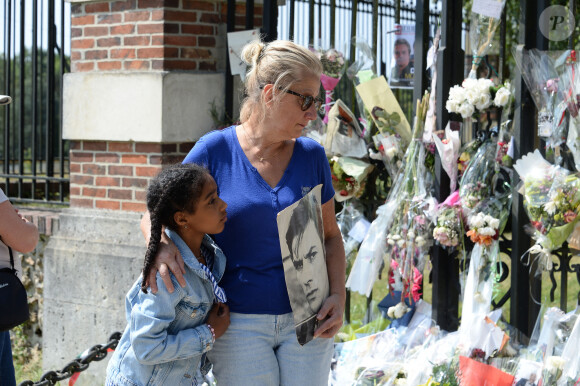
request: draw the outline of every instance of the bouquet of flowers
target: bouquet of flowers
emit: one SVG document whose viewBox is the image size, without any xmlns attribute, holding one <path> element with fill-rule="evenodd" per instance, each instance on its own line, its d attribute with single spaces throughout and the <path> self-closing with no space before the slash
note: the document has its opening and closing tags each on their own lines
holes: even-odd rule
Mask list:
<svg viewBox="0 0 580 386">
<path fill-rule="evenodd" d="M 433 237 L 441 246 L 454 248 L 462 243 L 464 230 L 461 209 L 459 202 L 459 195 L 457 191 L 449 196 L 439 207 L 436 214 L 436 224 L 433 230 Z"/>
<path fill-rule="evenodd" d="M 459 131 L 451 130 L 449 121 L 445 129 L 445 138 L 441 139 L 433 132 L 432 138 L 440 157 L 442 166 L 450 178 L 450 191 L 454 191 L 456 188 L 458 171 L 457 164 L 457 160 L 459 156 L 460 144 Z"/>
<path fill-rule="evenodd" d="M 326 50 L 317 50 L 316 53 L 322 64 L 323 68 L 323 72 L 321 76 L 321 82 L 326 94 L 326 101 L 325 99 L 326 107 L 326 114 L 324 119 L 324 123 L 328 123 L 328 113 L 330 109 L 330 104 L 332 100 L 332 92 L 339 82 L 346 67 L 346 63 L 343 54 L 339 51 L 333 48 Z"/>
<path fill-rule="evenodd" d="M 511 193 L 507 192 L 503 194 L 492 196 L 481 202 L 474 208 L 468 218 L 468 224 L 469 230 L 467 234 L 475 244 L 471 254 L 471 259 L 464 291 L 462 315 L 462 321 L 466 321 L 466 328 L 469 328 L 471 318 L 487 314 L 490 310 L 493 293 L 494 277 L 499 273 L 495 271 L 497 266 L 496 262 L 499 257 L 499 236 L 504 230 L 511 208 Z"/>
<path fill-rule="evenodd" d="M 348 157 L 340 157 L 334 156 L 329 160 L 331 171 L 332 182 L 336 193 L 335 195 L 335 199 L 340 202 L 361 194 L 364 190 L 364 182 L 369 172 L 373 169 L 373 165 L 357 159 Z"/>
<path fill-rule="evenodd" d="M 378 159 L 382 160 L 388 173 L 392 179 L 395 179 L 398 172 L 401 168 L 404 154 L 403 145 L 399 136 L 395 134 L 379 133 L 372 137 L 375 147 L 379 151 L 375 153 L 369 150 L 369 158 Z"/>
<path fill-rule="evenodd" d="M 548 147 L 554 148 L 562 144 L 566 137 L 566 122 L 565 118 L 566 106 L 559 85 L 559 73 L 562 69 L 570 52 L 566 51 L 541 51 L 537 49 L 514 51 L 514 57 L 538 111 L 538 135 L 545 138 Z"/>
<path fill-rule="evenodd" d="M 461 114 L 462 118 L 469 118 L 477 112 L 483 112 L 491 106 L 503 107 L 507 105 L 511 97 L 510 87 L 509 82 L 503 85 L 495 86 L 491 79 L 482 78 L 478 79 L 470 78 L 466 78 L 461 85 L 453 86 L 449 91 L 449 97 L 446 103 L 446 109 L 451 113 L 457 113 Z"/>
<path fill-rule="evenodd" d="M 481 201 L 491 195 L 493 178 L 495 174 L 496 137 L 485 141 L 478 149 L 475 155 L 470 161 L 460 181 L 459 194 L 462 207 L 466 215 L 472 209 Z"/>
<path fill-rule="evenodd" d="M 351 268 L 359 246 L 366 234 L 370 225 L 364 216 L 362 212 L 358 207 L 355 202 L 346 202 L 343 206 L 342 210 L 336 215 L 338 225 L 342 236 L 347 262 L 347 276 L 349 273 Z"/>
<path fill-rule="evenodd" d="M 558 382 L 558 386 L 570 386 L 577 385 L 580 380 L 580 357 L 578 354 L 578 345 L 580 342 L 580 317 L 576 317 L 576 320 L 561 355 L 565 362 L 565 364 L 562 370 L 562 376 Z"/>
<path fill-rule="evenodd" d="M 425 94 L 417 106 L 417 115 L 413 132 L 413 139 L 406 152 L 403 172 L 399 174 L 399 178 L 395 181 L 388 198 L 396 203 L 392 222 L 387 230 L 387 250 L 385 256 L 395 259 L 397 268 L 393 273 L 396 281 L 400 279 L 403 285 L 401 299 L 412 296 L 412 291 L 414 279 L 414 268 L 417 267 L 421 271 L 426 259 L 432 233 L 430 217 L 435 203 L 433 198 L 429 196 L 426 186 L 425 176 L 426 170 L 424 162 L 425 156 L 425 148 L 421 141 L 425 116 L 428 106 L 429 95 Z M 385 262 L 386 267 L 392 265 L 389 263 Z"/>
<path fill-rule="evenodd" d="M 528 252 L 540 255 L 540 267 L 550 270 L 552 266 L 550 251 L 560 247 L 573 231 L 578 219 L 578 214 L 580 210 L 580 180 L 576 174 L 570 174 L 566 169 L 552 165 L 545 160 L 537 149 L 534 153 L 529 153 L 516 162 L 514 168 L 518 173 L 523 183 L 522 193 L 524 197 L 524 206 L 533 227 L 533 233 L 536 243 Z"/>
<path fill-rule="evenodd" d="M 492 46 L 494 35 L 500 23 L 501 13 L 505 4 L 505 0 L 501 0 L 501 7 L 495 8 L 485 8 L 484 2 L 474 2 L 471 11 L 470 27 L 469 34 L 473 57 L 472 66 L 468 78 L 477 78 L 476 72 L 482 59 L 487 53 Z M 478 9 L 474 5 L 479 5 Z"/>
<path fill-rule="evenodd" d="M 572 154 L 576 170 L 580 170 L 580 117 L 578 113 L 580 109 L 580 77 L 577 75 L 580 70 L 580 65 L 576 60 L 576 52 L 573 50 L 568 58 L 566 66 L 560 77 L 560 82 L 559 86 L 564 96 L 564 102 L 569 112 L 570 122 L 569 130 L 566 143 Z"/>
</svg>

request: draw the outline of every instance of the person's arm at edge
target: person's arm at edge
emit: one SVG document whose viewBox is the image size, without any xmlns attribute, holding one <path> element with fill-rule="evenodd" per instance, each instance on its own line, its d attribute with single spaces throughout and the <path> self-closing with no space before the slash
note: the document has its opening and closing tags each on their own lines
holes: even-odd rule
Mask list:
<svg viewBox="0 0 580 386">
<path fill-rule="evenodd" d="M 35 248 L 39 239 L 39 233 L 37 227 L 19 215 L 16 210 L 9 201 L 0 202 L 0 217 L 3 221 L 0 221 L 0 236 L 5 244 L 10 247 L 19 252 L 24 253 L 32 252 Z"/>
<path fill-rule="evenodd" d="M 156 273 L 159 272 L 164 283 L 169 293 L 174 293 L 174 287 L 169 272 L 173 273 L 181 287 L 186 287 L 186 282 L 184 276 L 185 268 L 183 259 L 178 249 L 171 239 L 162 231 L 160 244 L 155 260 L 155 264 L 145 282 L 150 286 L 152 293 L 157 293 L 158 289 L 156 279 Z M 151 228 L 150 213 L 146 211 L 141 220 L 140 227 L 147 244 L 149 244 L 150 232 Z"/>
<path fill-rule="evenodd" d="M 322 205 L 327 270 L 329 281 L 330 294 L 323 304 L 318 314 L 318 319 L 324 321 L 315 332 L 315 337 L 332 338 L 339 330 L 343 323 L 343 317 L 346 298 L 345 275 L 346 277 L 346 258 L 341 233 L 336 220 L 334 202 L 333 198 Z"/>
</svg>

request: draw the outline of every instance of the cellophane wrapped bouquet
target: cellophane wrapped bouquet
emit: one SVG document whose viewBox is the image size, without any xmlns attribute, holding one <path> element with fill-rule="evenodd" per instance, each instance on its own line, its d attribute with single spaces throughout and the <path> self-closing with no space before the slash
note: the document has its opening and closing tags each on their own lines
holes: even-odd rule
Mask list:
<svg viewBox="0 0 580 386">
<path fill-rule="evenodd" d="M 325 91 L 325 99 L 326 107 L 325 105 L 326 114 L 324 118 L 324 123 L 328 123 L 328 113 L 330 109 L 330 104 L 332 100 L 332 94 L 339 82 L 346 68 L 346 62 L 343 53 L 334 48 L 331 48 L 326 50 L 320 49 L 315 51 L 322 64 L 323 70 L 321 77 L 321 83 Z"/>
<path fill-rule="evenodd" d="M 576 51 L 571 51 L 565 67 L 560 76 L 559 87 L 564 97 L 564 102 L 569 113 L 570 121 L 569 130 L 566 143 L 572 154 L 576 170 L 580 170 L 580 117 L 579 113 L 580 109 L 580 63 L 576 60 Z"/>
<path fill-rule="evenodd" d="M 470 160 L 468 165 L 460 180 L 459 191 L 459 195 L 461 200 L 461 204 L 465 214 L 468 215 L 470 210 L 474 208 L 478 203 L 491 195 L 492 191 L 492 183 L 495 172 L 495 160 L 497 144 L 497 138 L 491 138 L 484 141 L 475 154 Z"/>
<path fill-rule="evenodd" d="M 580 180 L 577 174 L 572 174 L 566 169 L 548 163 L 537 150 L 533 153 L 529 153 L 516 162 L 514 168 L 522 181 L 522 185 L 519 191 L 524 195 L 524 206 L 532 226 L 532 236 L 537 243 L 528 251 L 533 255 L 540 257 L 539 268 L 547 270 L 552 269 L 551 251 L 560 247 L 572 233 L 577 222 L 580 209 Z"/>
<path fill-rule="evenodd" d="M 402 165 L 405 151 L 407 145 L 395 131 L 395 127 L 401 122 L 401 118 L 397 112 L 389 113 L 376 105 L 371 112 L 372 115 L 379 131 L 373 138 L 374 145 L 378 151 L 387 171 L 392 179 L 395 179 Z"/>
<path fill-rule="evenodd" d="M 475 243 L 470 256 L 470 263 L 463 298 L 462 321 L 468 321 L 472 318 L 487 314 L 490 310 L 495 276 L 497 275 L 496 269 L 499 256 L 499 238 L 505 227 L 511 208 L 511 192 L 504 193 L 491 196 L 480 202 L 470 213 L 467 220 L 468 228 L 467 236 Z M 465 324 L 469 326 L 469 322 Z"/>
<path fill-rule="evenodd" d="M 463 217 L 458 192 L 456 191 L 449 196 L 443 203 L 438 206 L 435 217 L 436 217 L 436 224 L 433 230 L 433 239 L 442 246 L 450 250 L 454 250 L 463 245 L 463 238 L 464 232 Z"/>
<path fill-rule="evenodd" d="M 432 240 L 432 223 L 431 218 L 435 203 L 434 199 L 430 196 L 428 186 L 426 185 L 425 148 L 421 140 L 423 132 L 423 125 L 428 105 L 429 94 L 425 94 L 422 99 L 417 105 L 417 114 L 411 143 L 406 152 L 404 165 L 402 171 L 393 186 L 389 198 L 394 202 L 393 221 L 388 225 L 386 233 L 387 249 L 385 255 L 386 260 L 390 257 L 396 261 L 396 268 L 391 273 L 394 277 L 395 282 L 401 282 L 402 304 L 404 297 L 419 296 L 412 291 L 415 277 L 415 268 L 422 272 Z M 385 261 L 385 266 L 391 266 L 390 262 Z"/>
<path fill-rule="evenodd" d="M 484 7 L 472 8 L 470 13 L 469 34 L 473 58 L 472 65 L 468 78 L 476 78 L 476 72 L 482 60 L 492 47 L 495 34 L 501 22 L 501 12 L 505 4 L 505 0 L 502 0 L 500 9 L 487 9 Z M 483 5 L 483 2 L 478 3 Z"/>
<path fill-rule="evenodd" d="M 514 58 L 538 111 L 538 136 L 545 138 L 547 148 L 555 148 L 566 142 L 567 129 L 566 110 L 567 106 L 564 100 L 564 96 L 560 89 L 559 82 L 559 73 L 563 70 L 570 51 L 543 51 L 536 49 L 524 50 L 514 51 Z"/>
</svg>

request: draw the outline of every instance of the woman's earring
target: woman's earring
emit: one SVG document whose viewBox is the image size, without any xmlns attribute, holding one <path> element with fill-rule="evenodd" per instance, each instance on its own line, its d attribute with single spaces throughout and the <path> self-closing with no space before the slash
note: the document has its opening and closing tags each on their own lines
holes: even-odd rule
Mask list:
<svg viewBox="0 0 580 386">
<path fill-rule="evenodd" d="M 188 229 L 188 225 L 184 225 L 184 229 Z"/>
</svg>

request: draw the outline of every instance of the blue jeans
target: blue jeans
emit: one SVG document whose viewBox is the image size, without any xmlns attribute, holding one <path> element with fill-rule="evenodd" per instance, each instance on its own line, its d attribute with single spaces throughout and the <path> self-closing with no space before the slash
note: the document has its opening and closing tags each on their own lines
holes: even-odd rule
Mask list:
<svg viewBox="0 0 580 386">
<path fill-rule="evenodd" d="M 261 315 L 230 313 L 231 324 L 225 334 L 216 340 L 213 347 L 208 353 L 208 357 L 213 364 L 213 373 L 219 386 L 227 385 L 246 386 L 304 385 L 323 386 L 328 385 L 328 379 L 333 351 L 333 339 L 316 338 L 303 346 L 298 345 L 292 313 L 281 315 Z"/>
<path fill-rule="evenodd" d="M 16 386 L 15 373 L 12 356 L 10 336 L 9 331 L 0 332 L 0 385 L 5 386 Z"/>
</svg>

